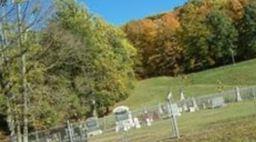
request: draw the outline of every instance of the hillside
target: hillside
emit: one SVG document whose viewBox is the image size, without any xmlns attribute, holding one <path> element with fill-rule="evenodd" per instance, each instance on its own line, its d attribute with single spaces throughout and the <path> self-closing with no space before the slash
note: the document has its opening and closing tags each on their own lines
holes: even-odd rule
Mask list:
<svg viewBox="0 0 256 142">
<path fill-rule="evenodd" d="M 170 89 L 173 93 L 175 98 L 179 100 L 179 94 L 181 86 L 183 83 L 185 97 L 197 96 L 210 94 L 225 90 L 234 88 L 236 86 L 250 86 L 256 84 L 256 59 L 253 60 L 251 60 L 239 63 L 235 65 L 230 65 L 208 70 L 196 73 L 189 74 L 184 77 L 160 77 L 148 79 L 146 80 L 138 81 L 132 95 L 125 101 L 118 104 L 119 105 L 127 105 L 132 108 L 136 108 L 146 106 L 158 104 L 160 102 L 164 101 Z"/>
<path fill-rule="evenodd" d="M 132 21 L 121 27 L 126 34 L 128 39 L 138 50 L 138 62 L 135 71 L 140 78 L 147 78 L 159 76 L 174 76 L 181 73 L 189 73 L 199 71 L 232 63 L 232 55 L 237 60 L 242 61 L 254 58 L 256 56 L 255 43 L 253 39 L 255 39 L 255 35 L 252 31 L 256 31 L 255 21 L 256 9 L 255 1 L 251 0 L 191 0 L 184 5 L 169 12 L 147 17 L 144 19 L 136 21 Z"/>
</svg>

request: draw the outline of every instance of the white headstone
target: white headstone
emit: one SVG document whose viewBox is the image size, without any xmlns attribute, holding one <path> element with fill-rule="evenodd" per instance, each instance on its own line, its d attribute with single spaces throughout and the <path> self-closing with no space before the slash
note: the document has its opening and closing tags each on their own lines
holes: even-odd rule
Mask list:
<svg viewBox="0 0 256 142">
<path fill-rule="evenodd" d="M 192 98 L 193 106 L 195 110 L 195 111 L 199 110 L 197 103 L 195 99 L 196 98 Z"/>
<path fill-rule="evenodd" d="M 163 110 L 161 104 L 159 104 L 158 107 L 158 112 L 161 114 L 163 114 Z"/>
<path fill-rule="evenodd" d="M 167 98 L 169 100 L 171 100 L 172 96 L 172 92 L 170 91 Z"/>
<path fill-rule="evenodd" d="M 183 105 L 183 111 L 188 111 L 188 107 L 186 103 Z"/>
<path fill-rule="evenodd" d="M 241 94 L 240 96 L 240 91 L 239 87 L 236 87 L 235 91 L 236 89 L 236 101 L 238 102 L 242 101 Z"/>
<path fill-rule="evenodd" d="M 189 112 L 195 112 L 196 111 L 195 107 L 189 107 Z"/>
<path fill-rule="evenodd" d="M 146 122 L 147 126 L 151 126 L 152 124 L 150 118 L 146 118 Z"/>
<path fill-rule="evenodd" d="M 223 97 L 214 97 L 216 98 L 212 98 L 211 103 L 212 107 L 211 105 L 212 108 L 217 108 L 225 106 L 225 101 Z"/>
<path fill-rule="evenodd" d="M 134 118 L 134 122 L 135 128 L 139 129 L 137 128 L 141 128 L 141 126 L 138 118 L 136 117 Z"/>
<path fill-rule="evenodd" d="M 116 118 L 116 129 L 117 133 L 119 131 L 128 131 L 131 127 L 135 127 L 134 126 L 133 120 L 131 112 L 128 107 L 124 106 L 118 106 L 120 107 L 116 107 L 113 111 L 114 114 Z"/>
<path fill-rule="evenodd" d="M 203 103 L 203 109 L 206 109 L 207 108 L 205 103 Z"/>
<path fill-rule="evenodd" d="M 185 100 L 184 92 L 182 90 L 180 94 L 180 98 L 181 102 L 183 100 Z"/>
</svg>

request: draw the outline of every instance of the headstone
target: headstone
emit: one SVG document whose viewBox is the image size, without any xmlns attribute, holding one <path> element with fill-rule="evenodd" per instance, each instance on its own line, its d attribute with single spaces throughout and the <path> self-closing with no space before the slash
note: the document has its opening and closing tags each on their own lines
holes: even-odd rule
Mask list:
<svg viewBox="0 0 256 142">
<path fill-rule="evenodd" d="M 184 108 L 180 107 L 178 109 L 181 114 L 183 110 L 183 109 Z"/>
<path fill-rule="evenodd" d="M 235 88 L 236 92 L 236 101 L 238 102 L 242 101 L 241 94 L 240 96 L 240 91 L 239 87 L 237 87 Z"/>
<path fill-rule="evenodd" d="M 217 108 L 225 106 L 225 101 L 223 97 L 216 97 L 212 99 L 211 102 L 211 108 Z"/>
<path fill-rule="evenodd" d="M 170 91 L 167 97 L 168 100 L 171 100 L 172 98 L 172 92 Z"/>
<path fill-rule="evenodd" d="M 205 103 L 203 103 L 203 109 L 206 109 L 207 108 Z"/>
<path fill-rule="evenodd" d="M 195 111 L 199 110 L 199 107 L 198 106 L 195 98 L 192 98 L 193 108 L 194 106 Z"/>
<path fill-rule="evenodd" d="M 134 127 L 134 124 L 132 116 L 130 111 L 128 107 L 124 106 L 120 106 L 116 108 L 113 111 L 114 114 L 116 119 L 116 130 L 117 132 L 122 131 L 127 131 L 132 127 Z"/>
<path fill-rule="evenodd" d="M 151 126 L 152 124 L 150 118 L 146 118 L 146 122 L 147 126 Z"/>
<path fill-rule="evenodd" d="M 189 112 L 195 112 L 196 111 L 195 107 L 189 107 Z"/>
<path fill-rule="evenodd" d="M 91 117 L 86 120 L 87 133 L 88 137 L 97 135 L 102 134 L 102 131 L 99 124 L 98 119 L 97 117 Z"/>
<path fill-rule="evenodd" d="M 182 106 L 183 111 L 187 112 L 189 109 L 186 103 Z"/>
<path fill-rule="evenodd" d="M 139 129 L 137 128 L 141 128 L 141 126 L 138 118 L 136 117 L 134 118 L 134 122 L 135 128 Z"/>
<path fill-rule="evenodd" d="M 184 92 L 181 90 L 180 95 L 180 100 L 182 100 L 180 101 L 185 100 Z"/>
<path fill-rule="evenodd" d="M 153 121 L 152 115 L 149 113 L 147 109 L 144 109 L 144 119 L 146 123 L 147 126 L 151 126 Z"/>
<path fill-rule="evenodd" d="M 163 110 L 161 104 L 159 104 L 158 107 L 158 111 L 160 115 L 163 114 Z"/>
</svg>

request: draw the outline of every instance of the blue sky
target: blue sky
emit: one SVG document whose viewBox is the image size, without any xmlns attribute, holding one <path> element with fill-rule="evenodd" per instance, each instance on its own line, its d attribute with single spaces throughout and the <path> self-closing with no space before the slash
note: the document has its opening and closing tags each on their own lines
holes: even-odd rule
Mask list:
<svg viewBox="0 0 256 142">
<path fill-rule="evenodd" d="M 90 12 L 96 13 L 98 15 L 103 18 L 110 23 L 116 25 L 120 25 L 132 20 L 140 19 L 144 17 L 148 16 L 167 11 L 169 11 L 175 7 L 183 5 L 187 0 L 79 0 L 80 2 L 85 3 Z"/>
</svg>

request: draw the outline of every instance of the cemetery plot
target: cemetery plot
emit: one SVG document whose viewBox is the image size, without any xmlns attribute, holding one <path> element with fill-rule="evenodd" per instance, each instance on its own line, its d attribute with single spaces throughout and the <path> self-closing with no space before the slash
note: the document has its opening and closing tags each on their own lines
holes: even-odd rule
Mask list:
<svg viewBox="0 0 256 142">
<path fill-rule="evenodd" d="M 200 132 L 205 131 L 204 128 L 210 124 L 229 119 L 234 119 L 234 121 L 243 117 L 249 117 L 256 114 L 256 106 L 252 100 L 256 98 L 255 95 L 255 90 L 256 89 L 252 88 L 239 89 L 239 95 L 237 95 L 237 89 L 232 90 L 225 92 L 197 98 L 187 98 L 180 101 L 176 104 L 168 105 L 168 103 L 159 104 L 153 107 L 144 108 L 139 111 L 132 112 L 132 117 L 137 118 L 141 127 L 132 128 L 128 131 L 123 131 L 118 133 L 111 131 L 104 133 L 103 131 L 103 135 L 92 138 L 91 141 L 97 141 L 101 142 L 108 141 L 125 141 L 144 142 L 152 140 L 167 139 L 167 140 L 171 138 L 175 132 L 173 126 L 175 125 L 170 121 L 171 115 L 167 112 L 170 112 L 170 106 L 172 106 L 171 112 L 177 116 L 182 112 L 182 116 L 178 117 L 178 122 L 181 133 L 181 139 L 186 135 L 192 134 L 196 131 Z M 193 113 L 183 113 L 185 112 L 195 112 Z M 239 104 L 232 104 L 237 102 Z M 246 110 L 250 108 L 250 111 Z M 211 110 L 214 108 L 216 110 Z M 239 99 L 237 98 L 242 97 Z"/>
<path fill-rule="evenodd" d="M 131 112 L 128 107 L 122 106 L 118 107 L 113 110 L 113 112 L 115 116 L 116 125 L 115 132 L 112 128 L 112 131 L 105 132 L 101 135 L 96 136 L 89 139 L 89 141 L 97 142 L 112 141 L 123 142 L 143 140 L 148 141 L 153 139 L 157 136 L 177 137 L 177 135 L 173 128 L 174 128 L 174 123 L 170 120 L 174 118 L 177 119 L 177 117 L 181 115 L 177 104 L 173 104 L 165 103 L 152 107 L 148 108 L 144 108 L 138 111 Z M 168 124 L 169 130 L 164 132 L 163 131 L 163 135 L 154 135 L 154 131 L 162 127 L 163 122 L 168 122 Z"/>
<path fill-rule="evenodd" d="M 228 142 L 227 139 L 238 140 L 242 141 L 244 136 L 249 136 L 247 140 L 255 140 L 252 138 L 256 138 L 256 134 L 244 131 L 242 135 L 237 136 L 237 132 L 235 128 L 244 129 L 252 129 L 256 130 L 256 122 L 253 120 L 256 120 L 256 106 L 254 101 L 243 101 L 238 103 L 230 104 L 228 106 L 217 109 L 208 109 L 197 111 L 193 113 L 185 113 L 178 117 L 178 122 L 181 135 L 180 141 L 184 142 L 189 141 L 199 141 L 203 140 L 204 136 L 211 137 L 211 133 L 218 137 L 219 141 L 224 139 Z M 145 126 L 139 129 L 130 129 L 129 131 L 118 133 L 114 131 L 105 133 L 101 135 L 96 136 L 89 139 L 89 142 L 125 142 L 123 141 L 132 142 L 146 142 L 167 141 L 169 142 L 173 132 L 172 131 L 170 119 L 162 119 L 158 121 L 153 122 L 151 126 Z M 222 132 L 228 131 L 226 127 L 230 128 L 229 132 L 233 135 L 227 135 Z M 247 120 L 246 124 L 244 120 Z"/>
<path fill-rule="evenodd" d="M 222 93 L 196 98 L 187 98 L 176 103 L 172 103 L 173 101 L 170 96 L 167 102 L 150 107 L 145 107 L 133 112 L 127 106 L 120 106 L 113 110 L 113 115 L 103 118 L 97 118 L 93 117 L 89 118 L 84 122 L 77 123 L 57 128 L 42 132 L 32 133 L 29 138 L 31 142 L 79 142 L 83 141 L 96 142 L 130 142 L 145 142 L 157 140 L 170 140 L 170 138 L 181 136 L 181 140 L 185 137 L 190 137 L 194 132 L 200 133 L 207 130 L 203 130 L 212 124 L 217 124 L 221 121 L 224 121 L 240 119 L 243 117 L 249 117 L 256 118 L 255 88 L 239 89 L 239 95 L 236 87 L 236 89 Z M 182 135 L 179 135 L 179 131 L 177 131 L 177 126 L 179 129 Z M 213 110 L 212 108 L 219 108 Z M 225 105 L 227 107 L 221 107 Z M 187 110 L 183 109 L 187 107 Z M 192 113 L 186 113 L 188 112 L 194 112 Z"/>
</svg>

